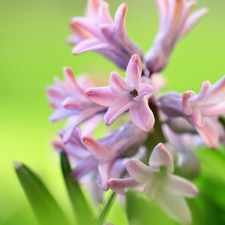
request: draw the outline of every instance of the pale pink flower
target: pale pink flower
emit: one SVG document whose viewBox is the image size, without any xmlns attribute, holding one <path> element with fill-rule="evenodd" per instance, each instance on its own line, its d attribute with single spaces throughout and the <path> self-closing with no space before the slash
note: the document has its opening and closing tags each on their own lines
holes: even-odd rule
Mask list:
<svg viewBox="0 0 225 225">
<path fill-rule="evenodd" d="M 172 218 L 177 221 L 184 223 L 191 223 L 191 214 L 187 204 L 184 199 L 184 197 L 194 197 L 198 194 L 198 190 L 194 184 L 187 180 L 178 176 L 172 174 L 174 170 L 173 159 L 169 151 L 165 147 L 162 143 L 159 143 L 154 149 L 149 160 L 149 167 L 140 161 L 135 159 L 129 160 L 126 164 L 126 168 L 131 177 L 126 179 L 110 179 L 109 182 L 110 188 L 116 192 L 124 195 L 127 189 L 131 187 L 141 190 L 152 199 Z"/>
<path fill-rule="evenodd" d="M 218 116 L 225 114 L 225 77 L 223 77 L 213 85 L 208 81 L 203 82 L 200 92 L 197 94 L 192 91 L 187 91 L 181 95 L 174 93 L 169 93 L 161 97 L 158 102 L 159 107 L 169 116 L 180 116 L 186 118 L 195 128 L 205 141 L 207 145 L 214 149 L 217 148 L 220 136 L 218 127 L 220 126 L 218 120 Z"/>
<path fill-rule="evenodd" d="M 195 4 L 195 1 L 177 0 L 155 0 L 158 8 L 160 20 L 160 26 L 153 45 L 147 53 L 145 57 L 146 66 L 152 74 L 153 73 L 158 72 L 164 69 L 167 64 L 169 60 L 170 55 L 177 42 L 190 31 L 193 27 L 203 15 L 207 13 L 208 10 L 205 8 L 203 8 L 194 13 L 190 15 L 191 10 Z"/>
<path fill-rule="evenodd" d="M 123 69 L 126 69 L 128 63 L 130 58 L 134 53 L 138 54 L 142 57 L 142 52 L 139 47 L 132 42 L 127 35 L 126 30 L 126 26 L 125 21 L 127 10 L 127 5 L 123 4 L 118 8 L 115 14 L 114 22 L 110 15 L 108 3 L 102 0 L 89 0 L 87 8 L 85 17 L 76 17 L 72 19 L 71 24 L 72 29 L 75 35 L 69 38 L 69 43 L 75 45 L 75 47 L 73 50 L 73 54 L 77 55 L 88 51 L 95 51 L 101 54 L 111 60 L 116 64 Z"/>
<path fill-rule="evenodd" d="M 148 105 L 148 99 L 153 89 L 151 85 L 143 83 L 141 83 L 141 75 L 142 67 L 140 57 L 137 55 L 133 55 L 129 62 L 128 66 L 126 70 L 126 79 L 124 79 L 116 72 L 112 72 L 109 79 L 109 86 L 93 88 L 89 88 L 86 92 L 86 96 L 92 101 L 97 104 L 109 107 L 104 117 L 106 125 L 110 125 L 121 115 L 128 110 L 132 121 L 139 127 L 145 131 L 150 131 L 153 127 L 155 121 L 154 116 Z"/>
</svg>

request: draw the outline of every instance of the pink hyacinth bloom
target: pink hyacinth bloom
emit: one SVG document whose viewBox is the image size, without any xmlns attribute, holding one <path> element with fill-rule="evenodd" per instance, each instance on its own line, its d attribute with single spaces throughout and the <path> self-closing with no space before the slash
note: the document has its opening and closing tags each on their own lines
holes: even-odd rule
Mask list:
<svg viewBox="0 0 225 225">
<path fill-rule="evenodd" d="M 142 66 L 141 61 L 139 56 L 135 54 L 130 60 L 128 66 L 126 70 L 126 79 L 124 79 L 116 72 L 112 72 L 109 79 L 109 86 L 93 88 L 89 88 L 86 92 L 86 96 L 92 101 L 97 104 L 109 107 L 104 117 L 107 126 L 111 125 L 118 117 L 128 110 L 132 121 L 140 128 L 146 132 L 150 131 L 153 127 L 155 121 L 154 116 L 148 105 L 148 98 L 151 93 L 153 89 L 151 85 L 143 83 L 141 83 L 141 76 Z"/>
<path fill-rule="evenodd" d="M 110 135 L 99 140 L 96 140 L 89 136 L 83 136 L 82 138 L 84 146 L 88 149 L 93 156 L 98 160 L 99 164 L 99 171 L 101 175 L 101 179 L 102 181 L 100 185 L 104 190 L 108 190 L 108 180 L 110 179 L 110 175 L 113 167 L 118 169 L 114 169 L 114 174 L 118 176 L 122 171 L 124 169 L 118 166 L 123 164 L 121 164 L 123 159 L 129 157 L 133 156 L 138 150 L 141 145 L 145 141 L 147 137 L 147 133 L 135 126 L 133 123 L 130 122 L 125 124 L 116 131 Z M 119 165 L 115 166 L 117 164 Z"/>
<path fill-rule="evenodd" d="M 130 58 L 134 53 L 138 54 L 142 57 L 143 54 L 140 48 L 133 43 L 129 38 L 126 31 L 126 24 L 125 20 L 127 11 L 127 5 L 123 4 L 118 8 L 115 14 L 115 18 L 114 22 L 110 15 L 108 3 L 102 0 L 89 0 L 87 8 L 85 17 L 76 17 L 71 20 L 71 25 L 74 35 L 68 39 L 70 44 L 75 45 L 75 47 L 73 50 L 73 54 L 77 55 L 89 51 L 95 51 L 101 54 L 111 60 L 122 69 L 126 69 L 128 63 Z"/>
<path fill-rule="evenodd" d="M 135 159 L 129 160 L 126 164 L 126 168 L 131 177 L 132 178 L 120 179 L 110 179 L 109 184 L 110 188 L 116 192 L 124 195 L 127 189 L 131 187 L 141 190 L 152 199 L 173 219 L 182 223 L 191 223 L 191 214 L 187 204 L 184 199 L 184 197 L 195 197 L 198 193 L 198 189 L 194 184 L 187 180 L 178 176 L 172 174 L 174 169 L 173 164 L 173 159 L 169 151 L 165 147 L 162 143 L 159 143 L 154 149 L 149 160 L 149 167 L 140 161 Z"/>
<path fill-rule="evenodd" d="M 98 114 L 105 113 L 107 108 L 95 104 L 88 99 L 85 95 L 85 91 L 88 87 L 93 86 L 90 80 L 83 80 L 79 83 L 75 78 L 72 69 L 67 67 L 64 70 L 65 81 L 63 82 L 59 81 L 58 78 L 54 78 L 55 85 L 48 87 L 47 92 L 47 96 L 51 106 L 52 106 L 55 111 L 49 120 L 54 121 L 61 120 L 68 117 L 73 116 L 74 120 L 74 127 Z"/>
<path fill-rule="evenodd" d="M 197 94 L 192 91 L 187 91 L 181 95 L 174 93 L 169 93 L 160 98 L 158 102 L 159 107 L 169 116 L 173 116 L 174 117 L 179 116 L 183 117 L 189 121 L 196 129 L 205 141 L 208 146 L 214 149 L 217 148 L 220 136 L 219 131 L 219 123 L 217 118 L 225 113 L 225 76 L 218 81 L 213 85 L 208 81 L 203 82 L 200 92 Z"/>
<path fill-rule="evenodd" d="M 170 55 L 177 42 L 190 31 L 193 27 L 203 15 L 207 13 L 208 10 L 205 8 L 203 8 L 194 13 L 190 15 L 191 10 L 195 4 L 195 1 L 177 0 L 155 0 L 158 8 L 160 20 L 160 26 L 153 45 L 150 49 L 146 54 L 145 59 L 146 65 L 150 72 L 153 73 L 158 72 L 164 69 L 167 64 L 169 60 Z"/>
</svg>

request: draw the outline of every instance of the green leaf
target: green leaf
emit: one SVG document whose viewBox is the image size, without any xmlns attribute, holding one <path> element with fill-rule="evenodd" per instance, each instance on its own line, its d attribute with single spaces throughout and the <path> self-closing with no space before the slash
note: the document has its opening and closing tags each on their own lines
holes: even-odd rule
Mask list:
<svg viewBox="0 0 225 225">
<path fill-rule="evenodd" d="M 179 224 L 175 222 L 170 219 L 157 205 L 141 192 L 134 190 L 129 190 L 126 195 L 126 211 L 129 223 L 129 225 L 142 225 L 157 224 L 176 225 Z"/>
<path fill-rule="evenodd" d="M 47 225 L 51 224 L 58 225 L 62 225 L 60 224 L 67 225 L 68 223 L 66 219 L 66 218 L 53 197 L 47 189 L 39 177 L 30 169 L 25 165 L 19 162 L 15 162 L 15 167 L 16 173 L 22 186 L 25 193 L 28 199 L 30 204 L 32 207 L 38 221 L 41 225 Z"/>
<path fill-rule="evenodd" d="M 98 218 L 96 221 L 95 225 L 102 225 L 104 223 L 107 216 L 109 212 L 114 201 L 116 196 L 115 192 L 113 192 L 106 203 Z"/>
<path fill-rule="evenodd" d="M 94 219 L 93 214 L 83 194 L 79 184 L 77 181 L 71 178 L 71 168 L 67 157 L 65 153 L 61 151 L 61 167 L 65 183 L 68 193 L 74 212 L 76 218 L 77 224 L 82 225 L 82 224 L 89 225 L 93 224 Z"/>
</svg>

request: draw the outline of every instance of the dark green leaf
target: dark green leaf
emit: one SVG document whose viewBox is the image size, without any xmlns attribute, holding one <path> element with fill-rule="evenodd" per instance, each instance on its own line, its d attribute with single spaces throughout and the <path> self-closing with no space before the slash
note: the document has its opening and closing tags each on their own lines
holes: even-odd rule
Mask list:
<svg viewBox="0 0 225 225">
<path fill-rule="evenodd" d="M 79 184 L 77 181 L 71 178 L 71 168 L 67 157 L 65 153 L 61 151 L 61 167 L 65 183 L 68 193 L 74 212 L 77 222 L 77 224 L 86 225 L 93 224 L 94 219 L 93 217 L 93 213 L 90 208 L 83 194 Z"/>
<path fill-rule="evenodd" d="M 19 162 L 15 162 L 15 167 L 16 173 L 22 186 L 25 193 L 28 199 L 30 204 L 32 207 L 38 221 L 41 225 L 47 225 L 51 224 L 58 225 L 62 225 L 60 224 L 67 225 L 68 223 L 66 219 L 66 218 L 53 197 L 47 189 L 39 177 L 31 170 L 25 165 Z"/>
</svg>

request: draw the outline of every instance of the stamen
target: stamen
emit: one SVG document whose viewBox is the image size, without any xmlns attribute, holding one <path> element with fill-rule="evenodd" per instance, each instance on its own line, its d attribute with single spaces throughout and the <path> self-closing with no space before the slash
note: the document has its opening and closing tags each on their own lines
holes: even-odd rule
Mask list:
<svg viewBox="0 0 225 225">
<path fill-rule="evenodd" d="M 137 97 L 138 95 L 138 93 L 136 89 L 132 90 L 130 93 L 133 97 Z"/>
</svg>

